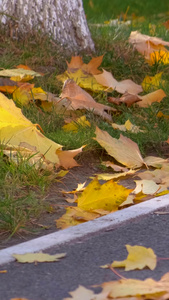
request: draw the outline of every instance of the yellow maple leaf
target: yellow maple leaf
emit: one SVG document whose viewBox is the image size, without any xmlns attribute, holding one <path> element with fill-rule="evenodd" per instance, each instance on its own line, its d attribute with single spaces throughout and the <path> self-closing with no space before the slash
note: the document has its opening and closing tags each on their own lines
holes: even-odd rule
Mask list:
<svg viewBox="0 0 169 300">
<path fill-rule="evenodd" d="M 75 121 L 69 122 L 71 123 L 66 124 L 62 127 L 64 131 L 69 131 L 78 132 L 78 128 L 81 127 L 90 127 L 91 125 L 89 121 L 87 119 L 86 121 L 86 116 L 82 116 Z"/>
<path fill-rule="evenodd" d="M 0 137 L 1 143 L 16 147 L 17 146 L 27 148 L 34 152 L 42 154 L 47 160 L 58 166 L 72 167 L 72 165 L 78 165 L 73 158 L 77 154 L 82 151 L 83 146 L 79 149 L 67 151 L 62 151 L 62 146 L 54 142 L 43 135 L 39 129 L 38 131 L 39 124 L 34 124 L 25 117 L 22 113 L 21 109 L 17 108 L 12 100 L 10 100 L 1 93 L 0 94 Z"/>
<path fill-rule="evenodd" d="M 161 279 L 160 281 L 156 281 L 150 278 L 146 279 L 147 280 L 127 279 L 122 279 L 118 281 L 114 281 L 106 282 L 100 285 L 103 289 L 102 293 L 98 295 L 105 294 L 103 293 L 107 294 L 109 298 L 114 298 L 112 299 L 120 298 L 124 299 L 124 297 L 135 296 L 139 297 L 140 296 L 147 296 L 146 299 L 152 299 L 152 296 L 156 296 L 156 294 L 162 293 L 169 292 L 169 273 L 166 273 Z M 164 276 L 166 276 L 165 281 L 163 280 Z M 154 298 L 157 299 L 159 298 Z"/>
<path fill-rule="evenodd" d="M 45 253 L 40 252 L 38 253 L 31 253 L 19 254 L 15 254 L 11 255 L 19 262 L 21 263 L 25 263 L 42 262 L 50 262 L 59 261 L 59 259 L 65 257 L 66 255 L 67 254 L 63 253 L 52 255 Z"/>
<path fill-rule="evenodd" d="M 160 87 L 162 87 L 164 85 L 165 81 L 161 79 L 162 75 L 162 72 L 159 73 L 154 76 L 149 76 L 147 75 L 144 79 L 141 85 L 142 85 L 144 91 L 147 92 L 156 90 Z"/>
<path fill-rule="evenodd" d="M 124 187 L 121 185 L 119 185 L 112 180 L 111 180 L 107 182 L 102 185 L 99 182 L 97 178 L 95 178 L 85 189 L 82 193 L 83 194 L 79 195 L 77 200 L 79 209 L 80 208 L 88 211 L 92 211 L 96 209 L 101 209 L 109 211 L 116 210 L 118 209 L 119 205 L 125 201 L 127 197 L 132 191 L 132 189 L 128 189 Z"/>
<path fill-rule="evenodd" d="M 128 271 L 136 269 L 142 269 L 146 267 L 148 267 L 152 270 L 154 270 L 156 266 L 157 262 L 157 258 L 154 252 L 151 248 L 147 248 L 142 246 L 134 246 L 126 245 L 126 250 L 127 248 L 128 254 L 127 259 L 122 261 L 112 261 L 114 262 L 110 265 L 113 267 L 125 267 L 125 271 Z"/>
<path fill-rule="evenodd" d="M 56 220 L 56 226 L 63 229 L 68 228 L 68 227 L 77 225 L 82 223 L 85 222 L 92 220 L 101 216 L 101 214 L 96 212 L 92 212 L 86 211 L 78 207 L 67 207 L 66 209 L 66 213 L 60 218 Z"/>
</svg>

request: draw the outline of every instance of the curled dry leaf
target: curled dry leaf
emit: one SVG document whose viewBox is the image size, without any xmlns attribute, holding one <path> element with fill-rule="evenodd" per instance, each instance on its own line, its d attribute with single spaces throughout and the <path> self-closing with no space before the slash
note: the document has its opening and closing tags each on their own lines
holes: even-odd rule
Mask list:
<svg viewBox="0 0 169 300">
<path fill-rule="evenodd" d="M 111 73 L 103 69 L 103 73 L 98 75 L 94 75 L 94 76 L 98 83 L 110 89 L 111 88 L 122 94 L 127 93 L 125 92 L 130 93 L 135 95 L 143 91 L 142 87 L 131 80 L 130 79 L 124 80 L 123 80 L 120 82 L 119 82 L 115 79 Z"/>
<path fill-rule="evenodd" d="M 111 115 L 107 113 L 113 111 L 117 111 L 116 110 L 106 105 L 101 104 L 96 102 L 91 96 L 90 94 L 89 94 L 77 85 L 74 81 L 69 79 L 65 82 L 61 95 L 61 99 L 67 98 L 69 100 L 68 101 L 67 105 L 73 110 L 81 109 L 85 109 L 93 111 L 94 114 L 99 115 L 105 119 L 109 121 L 111 121 L 112 120 Z"/>
<path fill-rule="evenodd" d="M 139 52 L 145 56 L 145 60 L 146 58 L 151 64 L 151 53 L 153 53 L 155 51 L 159 52 L 161 50 L 167 52 L 167 50 L 165 47 L 165 46 L 169 46 L 169 42 L 164 41 L 161 39 L 156 37 L 152 37 L 147 35 L 142 34 L 137 31 L 132 31 L 129 38 L 129 41 L 137 50 Z"/>
<path fill-rule="evenodd" d="M 128 93 L 124 93 L 121 98 L 109 97 L 108 100 L 109 102 L 114 104 L 118 105 L 122 103 L 125 103 L 127 107 L 129 107 L 135 103 L 139 102 L 140 100 L 141 102 L 141 98 L 137 95 L 133 94 L 126 92 Z"/>
<path fill-rule="evenodd" d="M 94 138 L 108 153 L 110 155 L 113 157 L 122 164 L 130 168 L 137 168 L 141 167 L 145 163 L 142 157 L 139 149 L 137 144 L 130 139 L 122 135 L 121 134 L 119 139 L 116 139 L 112 137 L 105 131 L 100 130 L 97 126 L 96 128 L 96 132 L 95 130 L 96 138 Z"/>
</svg>

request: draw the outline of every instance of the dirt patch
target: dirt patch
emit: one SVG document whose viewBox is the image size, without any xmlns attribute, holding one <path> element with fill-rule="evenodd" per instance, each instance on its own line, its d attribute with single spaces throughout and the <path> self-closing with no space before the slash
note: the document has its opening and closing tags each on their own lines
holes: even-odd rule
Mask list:
<svg viewBox="0 0 169 300">
<path fill-rule="evenodd" d="M 65 208 L 70 205 L 70 206 L 74 205 L 68 203 L 65 198 L 70 195 L 65 195 L 62 191 L 70 191 L 77 188 L 78 183 L 82 183 L 86 181 L 86 185 L 91 181 L 90 177 L 96 174 L 101 173 L 107 172 L 113 173 L 111 169 L 104 170 L 101 166 L 101 161 L 111 160 L 109 156 L 104 154 L 99 157 L 94 154 L 89 154 L 86 153 L 80 158 L 79 162 L 80 166 L 71 169 L 65 177 L 59 181 L 51 185 L 43 201 L 47 204 L 47 211 L 40 216 L 39 219 L 31 220 L 31 225 L 30 223 L 27 229 L 21 230 L 11 237 L 9 239 L 9 233 L 0 234 L 0 249 L 1 249 L 23 242 L 60 230 L 56 226 L 56 220 L 60 218 L 65 212 Z M 129 178 L 125 177 L 120 183 L 127 188 L 134 188 L 135 186 L 133 179 L 130 176 Z M 169 157 L 169 144 L 166 150 L 166 144 L 165 146 L 165 158 Z M 156 154 L 151 152 L 150 155 L 159 156 Z M 135 179 L 140 179 L 136 177 Z"/>
</svg>

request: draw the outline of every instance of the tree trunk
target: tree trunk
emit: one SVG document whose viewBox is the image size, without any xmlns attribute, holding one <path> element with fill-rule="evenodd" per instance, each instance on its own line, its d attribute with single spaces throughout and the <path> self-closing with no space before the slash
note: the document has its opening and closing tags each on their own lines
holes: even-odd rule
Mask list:
<svg viewBox="0 0 169 300">
<path fill-rule="evenodd" d="M 82 0 L 0 0 L 0 21 L 3 25 L 8 26 L 11 35 L 16 37 L 21 34 L 25 34 L 28 32 L 34 32 L 38 30 L 43 33 L 46 33 L 52 37 L 56 41 L 67 48 L 72 52 L 86 51 L 90 52 L 94 51 L 94 46 L 87 23 L 84 11 L 83 6 Z"/>
</svg>

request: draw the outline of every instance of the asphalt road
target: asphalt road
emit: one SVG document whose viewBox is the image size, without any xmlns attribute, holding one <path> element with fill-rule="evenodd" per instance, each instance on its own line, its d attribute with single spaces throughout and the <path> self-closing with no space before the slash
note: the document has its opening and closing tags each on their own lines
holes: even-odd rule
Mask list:
<svg viewBox="0 0 169 300">
<path fill-rule="evenodd" d="M 99 265 L 110 263 L 114 260 L 121 260 L 125 259 L 127 254 L 125 244 L 134 245 L 141 245 L 147 247 L 151 247 L 155 252 L 158 257 L 169 257 L 169 213 L 169 207 L 167 207 L 164 214 L 157 214 L 153 213 L 145 217 L 140 218 L 117 227 L 114 229 L 98 233 L 93 236 L 79 240 L 73 243 L 65 244 L 59 247 L 54 247 L 45 252 L 52 254 L 66 252 L 68 254 L 60 262 L 50 263 L 40 263 L 36 265 L 32 264 L 21 264 L 14 262 L 1 266 L 0 270 L 7 270 L 8 273 L 0 274 L 0 300 L 9 300 L 16 297 L 21 298 L 26 298 L 30 300 L 61 300 L 69 296 L 68 292 L 76 289 L 78 285 L 82 285 L 88 288 L 92 285 L 99 284 L 103 282 L 120 279 L 109 269 L 101 269 Z M 169 272 L 169 261 L 158 261 L 157 268 L 153 271 L 147 269 L 127 272 L 118 269 L 120 274 L 128 278 L 145 279 L 149 277 L 159 280 L 163 274 Z"/>
</svg>

